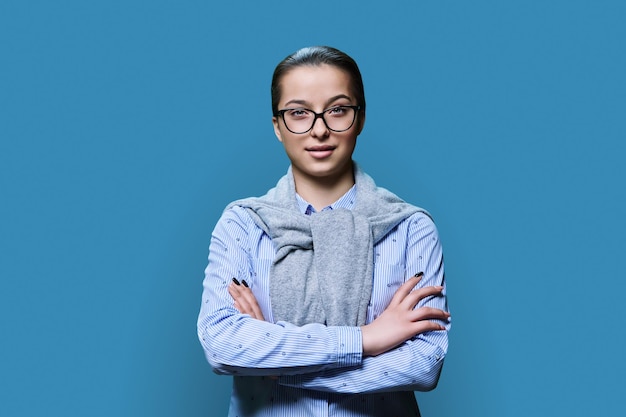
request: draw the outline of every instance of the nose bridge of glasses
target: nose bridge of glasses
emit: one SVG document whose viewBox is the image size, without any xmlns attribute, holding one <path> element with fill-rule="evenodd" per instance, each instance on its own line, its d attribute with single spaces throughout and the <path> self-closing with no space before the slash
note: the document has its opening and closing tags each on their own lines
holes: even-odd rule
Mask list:
<svg viewBox="0 0 626 417">
<path fill-rule="evenodd" d="M 323 123 L 323 127 L 328 130 L 330 130 L 330 129 L 326 120 L 325 115 L 326 111 L 324 111 L 320 113 L 311 112 L 315 115 L 312 122 L 311 129 L 314 129 L 316 125 L 317 119 L 321 119 Z"/>
</svg>

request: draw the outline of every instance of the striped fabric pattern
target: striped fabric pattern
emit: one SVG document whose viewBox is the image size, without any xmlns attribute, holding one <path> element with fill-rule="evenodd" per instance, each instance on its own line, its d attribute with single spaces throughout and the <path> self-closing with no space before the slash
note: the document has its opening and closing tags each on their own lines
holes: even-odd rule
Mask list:
<svg viewBox="0 0 626 417">
<path fill-rule="evenodd" d="M 214 230 L 209 250 L 209 262 L 205 272 L 201 311 L 198 320 L 198 334 L 208 360 L 216 373 L 234 376 L 229 417 L 266 416 L 336 416 L 340 417 L 367 416 L 419 416 L 419 411 L 412 391 L 432 390 L 436 385 L 448 345 L 447 330 L 422 334 L 377 357 L 363 357 L 361 335 L 359 327 L 328 327 L 321 324 L 310 324 L 298 327 L 285 322 L 274 323 L 271 310 L 269 283 L 269 272 L 275 252 L 270 238 L 257 227 L 244 209 L 236 207 L 223 213 Z M 445 285 L 442 249 L 435 224 L 425 213 L 416 213 L 400 224 L 374 246 L 375 260 L 372 295 L 366 322 L 374 321 L 383 311 L 400 285 L 417 272 L 424 272 L 424 277 L 417 286 Z M 227 288 L 233 277 L 247 282 L 258 300 L 266 321 L 260 321 L 240 313 L 235 309 Z M 342 208 L 352 209 L 357 191 L 354 187 L 339 200 L 323 210 Z M 444 287 L 444 297 L 430 297 L 419 304 L 448 310 Z M 301 213 L 314 215 L 314 208 L 298 196 Z M 441 323 L 449 330 L 450 323 Z"/>
</svg>

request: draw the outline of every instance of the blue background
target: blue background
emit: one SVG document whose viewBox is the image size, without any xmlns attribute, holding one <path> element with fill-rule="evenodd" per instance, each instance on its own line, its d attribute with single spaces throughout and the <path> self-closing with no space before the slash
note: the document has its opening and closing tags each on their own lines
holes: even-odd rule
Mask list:
<svg viewBox="0 0 626 417">
<path fill-rule="evenodd" d="M 434 214 L 444 243 L 453 321 L 450 350 L 438 389 L 418 395 L 424 416 L 622 416 L 625 360 L 623 268 L 625 223 L 626 79 L 626 5 L 621 1 L 491 1 L 337 2 L 333 3 L 166 1 L 25 1 L 3 0 L 0 4 L 0 416 L 225 416 L 231 380 L 213 375 L 197 340 L 195 326 L 210 233 L 224 205 L 236 198 L 264 193 L 287 168 L 287 160 L 271 129 L 269 83 L 274 66 L 294 49 L 311 44 L 331 44 L 354 56 L 363 71 L 368 103 L 367 123 L 354 158 L 379 182 L 409 201 L 427 208 Z"/>
</svg>

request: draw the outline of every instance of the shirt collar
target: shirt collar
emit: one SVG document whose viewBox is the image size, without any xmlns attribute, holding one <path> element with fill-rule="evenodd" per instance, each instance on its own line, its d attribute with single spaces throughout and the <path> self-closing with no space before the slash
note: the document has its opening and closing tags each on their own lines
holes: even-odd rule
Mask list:
<svg viewBox="0 0 626 417">
<path fill-rule="evenodd" d="M 323 208 L 322 211 L 331 210 L 341 208 L 351 210 L 354 205 L 356 197 L 356 183 L 341 197 L 335 202 L 328 206 Z M 296 196 L 298 207 L 300 212 L 306 215 L 310 215 L 316 212 L 315 208 L 298 194 L 296 192 Z"/>
</svg>

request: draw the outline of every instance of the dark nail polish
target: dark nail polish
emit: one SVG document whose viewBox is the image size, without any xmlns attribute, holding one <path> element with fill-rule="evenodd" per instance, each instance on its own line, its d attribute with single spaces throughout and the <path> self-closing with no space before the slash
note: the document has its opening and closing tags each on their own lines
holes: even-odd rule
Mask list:
<svg viewBox="0 0 626 417">
<path fill-rule="evenodd" d="M 423 276 L 424 274 L 423 272 L 419 272 L 415 274 L 414 277 L 419 278 Z"/>
<path fill-rule="evenodd" d="M 249 288 L 249 286 L 245 280 L 242 280 L 243 287 L 244 286 L 246 287 Z"/>
<path fill-rule="evenodd" d="M 232 280 L 236 285 L 240 285 L 240 282 L 234 277 L 233 276 Z"/>
</svg>

